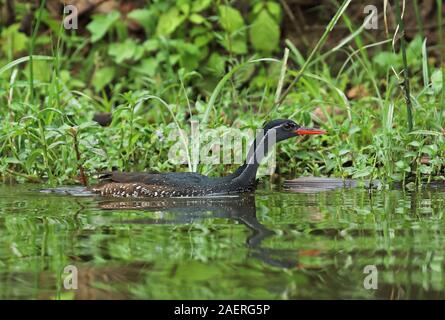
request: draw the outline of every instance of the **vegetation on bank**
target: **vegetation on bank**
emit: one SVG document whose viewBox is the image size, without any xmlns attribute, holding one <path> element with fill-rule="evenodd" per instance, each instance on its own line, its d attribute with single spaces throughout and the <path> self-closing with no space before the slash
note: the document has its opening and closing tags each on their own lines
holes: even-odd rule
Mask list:
<svg viewBox="0 0 445 320">
<path fill-rule="evenodd" d="M 387 183 L 396 181 L 421 183 L 445 179 L 445 141 L 444 130 L 445 102 L 444 91 L 442 14 L 437 14 L 438 42 L 431 46 L 422 30 L 405 44 L 403 25 L 399 23 L 398 32 L 381 41 L 374 39 L 371 32 L 348 17 L 349 0 L 339 4 L 325 32 L 315 46 L 304 51 L 282 36 L 283 20 L 286 13 L 280 1 L 251 0 L 246 9 L 235 2 L 178 0 L 174 1 L 157 1 L 124 14 L 116 10 L 94 15 L 76 30 L 65 30 L 63 22 L 50 15 L 44 0 L 35 12 L 30 35 L 20 31 L 20 21 L 30 8 L 28 4 L 19 2 L 16 6 L 16 22 L 0 25 L 0 175 L 4 181 L 46 181 L 55 184 L 79 182 L 79 169 L 83 168 L 88 176 L 105 170 L 158 171 L 189 170 L 195 168 L 192 164 L 175 165 L 168 159 L 168 152 L 180 138 L 183 143 L 190 134 L 190 120 L 198 120 L 202 133 L 208 128 L 220 128 L 222 135 L 228 127 L 259 128 L 267 119 L 289 117 L 304 126 L 319 126 L 329 131 L 326 136 L 279 144 L 277 156 L 278 171 L 286 176 L 317 175 L 381 180 Z M 351 30 L 348 36 L 331 48 L 324 45 L 331 32 L 340 24 Z M 213 175 L 224 174 L 237 165 L 200 165 L 195 167 L 200 172 Z M 91 120 L 96 112 L 112 112 L 113 119 L 109 127 L 102 127 Z M 187 133 L 168 139 L 178 128 Z"/>
</svg>

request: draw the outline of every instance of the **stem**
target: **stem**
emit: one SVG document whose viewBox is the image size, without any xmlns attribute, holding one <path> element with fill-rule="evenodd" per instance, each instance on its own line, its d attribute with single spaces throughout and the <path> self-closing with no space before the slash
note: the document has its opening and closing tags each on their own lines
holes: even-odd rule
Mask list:
<svg viewBox="0 0 445 320">
<path fill-rule="evenodd" d="M 46 1 L 47 0 L 41 0 L 38 15 L 35 27 L 33 31 L 33 32 L 30 45 L 29 56 L 29 67 L 30 65 L 29 74 L 29 81 L 30 93 L 31 101 L 33 101 L 34 97 L 34 88 L 33 81 L 34 83 L 33 74 L 33 53 L 35 45 L 35 41 L 40 24 L 43 9 L 45 5 Z"/>
<path fill-rule="evenodd" d="M 77 161 L 78 166 L 79 170 L 79 176 L 82 184 L 86 187 L 88 186 L 88 180 L 85 174 L 84 168 L 83 167 L 81 163 L 81 156 L 78 145 L 77 132 L 78 131 L 74 128 L 71 128 L 69 132 L 73 138 L 73 143 Z"/>
<path fill-rule="evenodd" d="M 132 142 L 133 138 L 134 124 L 134 109 L 135 105 L 132 101 L 131 103 L 130 108 L 130 127 L 128 141 L 128 153 L 126 163 L 126 170 L 130 169 L 129 168 L 130 159 L 134 156 L 134 150 Z M 132 160 L 134 161 L 134 157 Z"/>
<path fill-rule="evenodd" d="M 438 8 L 437 12 L 438 16 L 438 21 L 439 29 L 438 31 L 439 39 L 440 61 L 441 59 L 442 81 L 442 89 L 440 101 L 440 113 L 439 118 L 440 122 L 442 122 L 443 116 L 443 114 L 445 110 L 445 63 L 444 50 L 445 50 L 443 41 L 443 37 L 442 12 L 442 0 L 437 0 L 437 4 Z"/>
<path fill-rule="evenodd" d="M 287 67 L 287 63 L 289 54 L 289 49 L 287 48 L 285 48 L 284 54 L 282 62 L 282 66 L 278 83 L 275 98 L 275 103 L 278 103 L 279 100 L 281 95 L 283 84 L 284 86 L 284 81 Z"/>
<path fill-rule="evenodd" d="M 49 164 L 48 147 L 46 138 L 45 133 L 45 128 L 43 122 L 43 120 L 39 118 L 38 121 L 40 136 L 41 141 L 42 145 L 43 153 L 44 164 L 47 170 L 50 183 L 52 183 L 53 175 L 52 176 L 52 171 Z"/>
<path fill-rule="evenodd" d="M 405 36 L 404 21 L 401 15 L 400 6 L 399 0 L 396 0 L 395 3 L 396 14 L 401 34 L 400 41 L 401 41 L 401 45 L 400 49 L 402 53 L 403 65 L 404 70 L 403 71 L 403 86 L 407 108 L 408 126 L 408 131 L 412 131 L 413 127 L 412 104 L 410 93 L 410 85 L 409 78 L 410 78 L 406 54 L 406 41 Z"/>
</svg>

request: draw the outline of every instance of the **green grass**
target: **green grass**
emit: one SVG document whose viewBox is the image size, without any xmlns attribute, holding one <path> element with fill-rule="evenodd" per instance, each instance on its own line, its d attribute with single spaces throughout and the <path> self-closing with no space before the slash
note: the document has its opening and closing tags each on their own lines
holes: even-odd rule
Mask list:
<svg viewBox="0 0 445 320">
<path fill-rule="evenodd" d="M 307 56 L 292 45 L 288 39 L 282 39 L 282 45 L 272 49 L 255 47 L 249 30 L 256 21 L 244 16 L 242 24 L 233 14 L 232 22 L 241 26 L 237 31 L 222 22 L 218 12 L 209 7 L 198 13 L 210 16 L 208 24 L 197 25 L 184 18 L 172 34 L 152 36 L 149 43 L 133 37 L 124 21 L 107 16 L 95 17 L 93 21 L 110 19 L 110 27 L 101 35 L 66 31 L 43 10 L 38 10 L 32 36 L 28 38 L 20 32 L 1 26 L 1 42 L 13 38 L 17 45 L 0 54 L 0 176 L 6 182 L 11 177 L 19 181 L 41 181 L 53 184 L 78 183 L 79 168 L 83 168 L 88 176 L 103 170 L 192 171 L 214 174 L 226 174 L 237 165 L 197 165 L 193 163 L 191 145 L 187 142 L 191 120 L 199 121 L 202 129 L 223 127 L 260 128 L 266 119 L 289 117 L 306 126 L 318 125 L 329 131 L 326 136 L 279 144 L 278 171 L 286 176 L 316 175 L 370 179 L 379 179 L 388 184 L 395 181 L 425 183 L 444 178 L 445 138 L 442 134 L 445 108 L 443 89 L 445 71 L 438 82 L 439 64 L 428 58 L 431 52 L 422 35 L 401 47 L 402 56 L 385 46 L 389 40 L 380 41 L 351 20 L 347 8 L 350 1 L 344 1 L 339 7 L 322 36 Z M 322 47 L 335 25 L 344 23 L 350 34 L 331 49 Z M 186 165 L 176 165 L 170 162 L 168 152 L 175 143 L 189 146 Z M 113 121 L 110 127 L 103 128 L 90 121 L 95 112 L 113 110 Z M 196 49 L 191 44 L 198 36 L 188 40 L 183 32 L 190 28 L 210 43 Z M 410 91 L 400 91 L 399 78 L 410 79 Z M 365 92 L 354 98 L 348 98 L 347 93 L 351 88 Z M 74 151 L 72 129 L 77 133 L 79 158 Z M 286 45 L 290 49 L 286 68 L 281 64 Z M 159 25 L 144 25 L 144 30 L 155 32 Z M 175 139 L 168 139 L 178 128 L 185 130 Z M 142 14 L 161 9 L 154 5 Z M 247 42 L 249 51 L 239 54 Z M 229 49 L 224 47 L 224 38 L 229 40 Z M 23 44 L 25 50 L 13 52 Z M 136 42 L 134 47 L 124 39 Z M 400 77 L 401 70 L 410 71 Z M 438 14 L 439 26 L 443 18 Z M 198 55 L 207 50 L 205 57 Z M 442 40 L 438 46 L 444 50 Z M 282 91 L 279 100 L 275 96 Z"/>
</svg>

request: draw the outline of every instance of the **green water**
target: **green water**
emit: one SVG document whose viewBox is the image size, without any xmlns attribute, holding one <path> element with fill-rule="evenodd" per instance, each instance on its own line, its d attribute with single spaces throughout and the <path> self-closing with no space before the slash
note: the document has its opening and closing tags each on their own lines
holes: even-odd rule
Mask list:
<svg viewBox="0 0 445 320">
<path fill-rule="evenodd" d="M 417 193 L 398 191 L 376 191 L 371 194 L 361 189 L 336 190 L 308 193 L 258 191 L 254 196 L 214 199 L 159 201 L 111 201 L 99 198 L 39 193 L 34 185 L 0 186 L 0 299 L 109 299 L 113 298 L 140 299 L 256 299 L 324 299 L 339 298 L 408 299 L 445 298 L 445 190 L 433 189 Z M 375 265 L 377 272 L 377 289 L 366 289 L 363 282 L 368 275 L 363 272 L 366 265 Z M 72 283 L 63 269 L 70 264 L 77 269 L 77 289 L 64 289 L 64 283 Z"/>
</svg>

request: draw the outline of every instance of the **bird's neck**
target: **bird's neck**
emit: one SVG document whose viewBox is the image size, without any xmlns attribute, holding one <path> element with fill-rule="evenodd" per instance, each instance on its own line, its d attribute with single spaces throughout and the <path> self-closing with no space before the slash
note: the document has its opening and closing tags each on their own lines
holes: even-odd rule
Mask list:
<svg viewBox="0 0 445 320">
<path fill-rule="evenodd" d="M 250 148 L 245 161 L 243 165 L 236 170 L 233 175 L 232 182 L 239 184 L 246 185 L 250 185 L 255 182 L 256 176 L 259 166 L 268 153 L 276 142 L 275 130 L 269 130 L 264 133 L 263 131 L 257 134 L 255 139 Z"/>
</svg>

